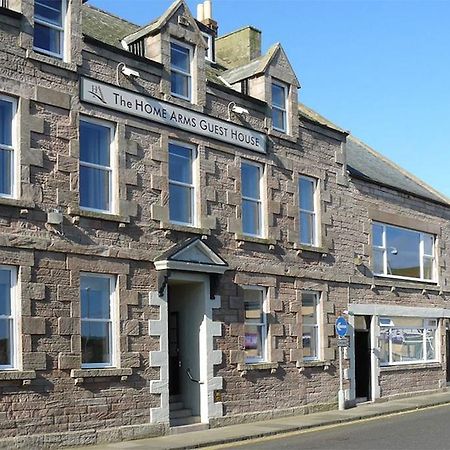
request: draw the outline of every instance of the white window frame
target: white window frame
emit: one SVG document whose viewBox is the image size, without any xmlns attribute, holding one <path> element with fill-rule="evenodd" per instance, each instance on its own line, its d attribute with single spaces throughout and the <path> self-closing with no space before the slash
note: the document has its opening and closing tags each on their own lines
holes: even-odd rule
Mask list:
<svg viewBox="0 0 450 450">
<path fill-rule="evenodd" d="M 91 368 L 102 368 L 119 367 L 120 358 L 119 339 L 119 310 L 117 290 L 117 285 L 118 281 L 116 275 L 105 274 L 85 272 L 80 272 L 80 285 L 82 276 L 97 278 L 109 279 L 110 319 L 90 319 L 81 317 L 80 323 L 87 322 L 100 322 L 104 323 L 106 322 L 110 323 L 109 349 L 110 361 L 106 363 L 82 363 L 82 368 L 90 369 Z M 80 288 L 80 312 L 81 310 L 81 286 Z M 82 327 L 79 333 L 81 334 Z"/>
<path fill-rule="evenodd" d="M 301 307 L 303 310 L 303 294 L 313 295 L 315 299 L 315 307 L 314 307 L 316 319 L 316 323 L 313 325 L 303 325 L 303 314 L 302 317 L 302 343 L 305 328 L 311 328 L 315 329 L 316 333 L 316 340 L 317 338 L 316 346 L 317 352 L 316 356 L 304 356 L 303 359 L 305 361 L 318 361 L 322 360 L 322 340 L 321 336 L 322 324 L 321 314 L 322 292 L 316 291 L 306 290 L 302 290 L 301 293 L 302 297 L 301 302 Z"/>
<path fill-rule="evenodd" d="M 106 214 L 114 214 L 116 211 L 116 206 L 117 200 L 116 191 L 113 187 L 118 185 L 117 172 L 117 155 L 115 142 L 116 138 L 116 126 L 110 122 L 95 118 L 82 116 L 80 118 L 79 131 L 81 128 L 81 122 L 86 122 L 105 127 L 110 128 L 110 142 L 109 146 L 110 158 L 110 166 L 105 166 L 98 164 L 87 162 L 81 160 L 81 151 L 80 153 L 79 162 L 80 168 L 82 166 L 107 171 L 109 172 L 109 208 L 105 210 L 90 207 L 82 206 L 80 197 L 80 209 L 87 211 L 98 212 Z M 79 192 L 81 197 L 81 177 L 79 177 Z"/>
<path fill-rule="evenodd" d="M 189 72 L 185 72 L 182 70 L 172 65 L 172 61 L 170 61 L 170 71 L 172 74 L 172 71 L 187 77 L 188 81 L 188 96 L 181 95 L 172 91 L 172 82 L 170 90 L 172 96 L 186 100 L 191 102 L 193 94 L 193 78 L 192 74 L 193 70 L 193 47 L 183 42 L 171 38 L 170 43 L 170 54 L 172 50 L 172 43 L 188 50 L 189 58 Z"/>
<path fill-rule="evenodd" d="M 242 206 L 242 210 L 244 209 L 243 204 L 244 200 L 258 204 L 258 214 L 260 226 L 260 233 L 258 234 L 248 233 L 244 231 L 243 222 L 243 212 L 241 217 L 242 225 L 242 230 L 244 235 L 252 237 L 264 238 L 265 234 L 265 223 L 264 216 L 263 212 L 265 203 L 264 188 L 264 172 L 265 168 L 262 164 L 245 159 L 241 160 L 241 188 Z M 244 196 L 242 189 L 242 166 L 246 164 L 257 167 L 260 175 L 259 180 L 259 187 L 260 197 L 259 199 L 251 197 Z"/>
<path fill-rule="evenodd" d="M 197 174 L 198 154 L 197 147 L 194 145 L 179 141 L 173 140 L 169 140 L 169 165 L 170 163 L 170 146 L 171 144 L 179 146 L 191 150 L 191 173 L 192 183 L 186 183 L 175 180 L 170 180 L 170 168 L 168 176 L 169 184 L 169 194 L 170 192 L 170 185 L 175 185 L 190 189 L 190 198 L 191 202 L 192 222 L 185 222 L 177 221 L 170 219 L 170 195 L 169 198 L 169 217 L 170 223 L 176 224 L 184 226 L 195 227 L 198 221 L 197 218 L 197 204 L 196 200 L 197 192 Z"/>
<path fill-rule="evenodd" d="M 6 270 L 10 272 L 10 296 L 11 302 L 10 309 L 11 311 L 9 316 L 0 316 L 3 319 L 11 320 L 11 331 L 10 329 L 11 337 L 10 348 L 11 360 L 11 364 L 7 365 L 0 365 L 0 370 L 18 370 L 18 355 L 20 352 L 18 346 L 19 341 L 18 328 L 19 317 L 18 316 L 19 312 L 18 299 L 18 271 L 15 266 L 0 265 L 0 270 Z"/>
<path fill-rule="evenodd" d="M 377 251 L 382 252 L 383 258 L 383 273 L 376 273 L 374 270 L 374 275 L 380 277 L 419 281 L 429 283 L 437 283 L 436 254 L 436 236 L 430 233 L 421 232 L 421 231 L 389 224 L 381 223 L 383 222 L 373 221 L 372 224 L 371 234 L 372 242 L 372 256 L 373 262 L 372 266 L 374 269 L 375 258 L 374 253 Z M 419 251 L 420 267 L 420 276 L 419 278 L 388 274 L 388 256 L 387 252 L 390 247 L 387 246 L 386 237 L 386 227 L 396 228 L 402 230 L 410 231 L 418 233 L 420 237 Z M 374 235 L 373 230 L 374 224 L 383 227 L 382 240 L 382 245 L 378 246 L 374 244 Z M 425 258 L 433 261 L 432 279 L 424 279 L 424 262 Z M 429 236 L 433 237 L 432 255 L 425 254 L 424 249 L 424 236 Z"/>
<path fill-rule="evenodd" d="M 422 330 L 422 346 L 424 359 L 420 360 L 397 361 L 393 361 L 393 352 L 391 340 L 389 338 L 389 362 L 380 361 L 380 366 L 383 367 L 407 365 L 413 364 L 417 365 L 435 362 L 439 362 L 439 320 L 436 318 L 431 319 L 416 317 L 414 318 L 422 320 L 423 325 L 420 329 Z M 426 334 L 426 330 L 434 330 L 435 354 L 435 358 L 431 359 L 427 359 Z M 384 316 L 379 318 L 379 323 L 380 331 L 383 329 L 390 329 L 400 330 L 405 329 L 409 330 L 414 329 L 414 327 L 408 326 L 382 325 L 382 320 L 390 320 L 395 319 L 395 316 Z M 433 321 L 435 321 L 435 325 L 429 324 Z"/>
<path fill-rule="evenodd" d="M 288 133 L 288 93 L 289 89 L 288 85 L 277 80 L 272 80 L 272 86 L 274 85 L 279 87 L 283 89 L 284 95 L 284 108 L 280 106 L 273 103 L 273 97 L 272 100 L 272 110 L 277 110 L 281 112 L 284 119 L 284 128 L 280 128 L 275 125 L 273 119 L 273 113 L 272 116 L 272 121 L 273 129 L 280 132 L 284 133 Z"/>
<path fill-rule="evenodd" d="M 213 62 L 215 62 L 213 44 L 213 36 L 205 32 L 201 32 L 202 35 L 207 43 L 208 46 L 205 57 L 208 61 Z"/>
<path fill-rule="evenodd" d="M 253 290 L 261 292 L 262 294 L 261 314 L 263 319 L 262 322 L 256 323 L 251 323 L 252 326 L 256 326 L 261 327 L 262 332 L 261 333 L 262 357 L 245 357 L 245 363 L 250 364 L 260 363 L 264 362 L 268 362 L 269 358 L 269 338 L 268 334 L 267 311 L 267 303 L 268 289 L 264 287 L 260 286 L 253 286 L 249 285 L 247 286 L 242 286 L 242 290 Z M 245 331 L 246 327 L 245 316 L 245 299 L 244 302 L 244 340 L 245 338 Z"/>
<path fill-rule="evenodd" d="M 11 137 L 11 146 L 5 145 L 0 143 L 0 149 L 12 152 L 11 165 L 10 169 L 11 173 L 11 194 L 0 193 L 0 198 L 17 198 L 18 194 L 18 184 L 17 180 L 19 179 L 18 174 L 18 160 L 17 127 L 18 104 L 17 99 L 12 97 L 0 94 L 0 100 L 8 102 L 12 104 L 12 108 Z"/>
<path fill-rule="evenodd" d="M 67 0 L 62 0 L 61 17 L 62 15 L 62 26 L 59 26 L 41 19 L 37 18 L 33 11 L 34 22 L 39 24 L 39 25 L 57 30 L 60 34 L 60 52 L 56 53 L 34 46 L 34 35 L 33 38 L 33 50 L 59 59 L 64 59 L 65 55 L 65 46 L 66 34 L 65 30 L 66 26 L 67 8 Z"/>
<path fill-rule="evenodd" d="M 298 195 L 299 217 L 299 233 L 298 237 L 301 245 L 305 245 L 313 247 L 317 247 L 319 244 L 319 238 L 318 215 L 319 203 L 318 199 L 319 185 L 319 180 L 315 178 L 303 175 L 298 176 Z M 313 182 L 313 204 L 314 210 L 310 210 L 303 208 L 301 204 L 301 196 L 300 183 L 302 179 Z M 301 219 L 302 213 L 313 217 L 313 243 L 308 243 L 302 242 L 301 237 Z"/>
</svg>

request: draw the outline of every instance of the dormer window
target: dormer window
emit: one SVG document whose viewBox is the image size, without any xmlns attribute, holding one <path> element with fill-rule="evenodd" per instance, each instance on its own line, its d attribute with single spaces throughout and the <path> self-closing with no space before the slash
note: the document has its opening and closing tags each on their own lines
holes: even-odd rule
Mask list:
<svg viewBox="0 0 450 450">
<path fill-rule="evenodd" d="M 34 12 L 34 41 L 33 45 L 35 50 L 42 53 L 62 59 L 64 51 L 64 25 L 66 5 L 65 0 L 36 0 Z"/>
<path fill-rule="evenodd" d="M 191 47 L 181 43 L 173 41 L 170 43 L 171 57 L 171 94 L 177 97 L 190 101 L 192 96 L 192 78 L 191 71 L 192 49 Z"/>
<path fill-rule="evenodd" d="M 215 58 L 214 57 L 213 38 L 213 36 L 205 32 L 202 32 L 202 36 L 203 36 L 207 44 L 206 55 L 206 59 L 211 62 L 214 62 Z"/>
<path fill-rule="evenodd" d="M 287 102 L 287 86 L 278 82 L 272 82 L 272 116 L 273 128 L 278 131 L 285 133 L 287 132 L 287 110 L 286 106 Z"/>
</svg>

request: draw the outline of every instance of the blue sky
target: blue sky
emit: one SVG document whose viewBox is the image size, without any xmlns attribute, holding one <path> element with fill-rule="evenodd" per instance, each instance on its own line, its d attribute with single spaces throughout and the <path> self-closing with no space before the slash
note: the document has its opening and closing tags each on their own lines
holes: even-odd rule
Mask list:
<svg viewBox="0 0 450 450">
<path fill-rule="evenodd" d="M 213 0 L 213 15 L 219 24 L 219 34 L 223 34 L 245 25 L 252 25 L 263 31 L 263 51 L 275 42 L 281 42 L 301 82 L 300 100 L 340 126 L 346 129 L 450 198 L 450 0 L 352 0 Z M 90 0 L 89 3 L 139 24 L 148 23 L 160 14 L 171 4 L 171 0 Z M 194 15 L 198 1 L 186 0 Z"/>
</svg>

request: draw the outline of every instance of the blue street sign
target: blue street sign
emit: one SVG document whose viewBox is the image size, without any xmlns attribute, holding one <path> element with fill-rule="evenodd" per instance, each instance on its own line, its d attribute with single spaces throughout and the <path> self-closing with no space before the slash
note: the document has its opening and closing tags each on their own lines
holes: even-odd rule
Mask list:
<svg viewBox="0 0 450 450">
<path fill-rule="evenodd" d="M 346 320 L 343 316 L 341 316 L 337 318 L 335 324 L 336 333 L 337 333 L 339 337 L 343 337 L 347 334 L 348 328 L 348 324 Z"/>
</svg>

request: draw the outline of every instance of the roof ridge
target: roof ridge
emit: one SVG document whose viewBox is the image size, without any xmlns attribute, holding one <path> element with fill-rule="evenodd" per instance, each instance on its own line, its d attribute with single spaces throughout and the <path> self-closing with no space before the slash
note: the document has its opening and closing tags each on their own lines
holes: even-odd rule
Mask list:
<svg viewBox="0 0 450 450">
<path fill-rule="evenodd" d="M 121 21 L 140 28 L 142 26 L 130 21 L 110 12 L 100 8 L 96 6 L 94 6 L 88 3 L 84 3 L 86 4 L 83 4 L 83 8 L 87 7 L 88 8 L 95 10 L 111 17 L 113 17 Z"/>
<path fill-rule="evenodd" d="M 347 138 L 353 140 L 375 156 L 377 157 L 400 172 L 400 173 L 431 193 L 437 196 L 445 203 L 450 204 L 450 199 L 445 195 L 439 191 L 435 189 L 427 183 L 407 170 L 376 150 L 371 147 L 363 141 L 355 136 L 351 134 Z"/>
</svg>

